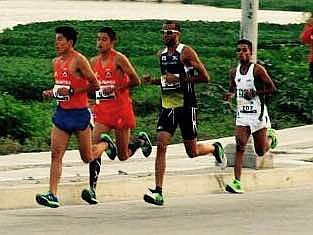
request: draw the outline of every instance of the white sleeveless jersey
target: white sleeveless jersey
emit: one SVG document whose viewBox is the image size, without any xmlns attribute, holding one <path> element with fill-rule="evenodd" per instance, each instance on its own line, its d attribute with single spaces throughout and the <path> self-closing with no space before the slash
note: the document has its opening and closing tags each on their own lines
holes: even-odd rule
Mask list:
<svg viewBox="0 0 313 235">
<path fill-rule="evenodd" d="M 240 64 L 237 66 L 235 79 L 236 87 L 237 109 L 237 118 L 244 117 L 248 117 L 259 116 L 261 113 L 261 103 L 260 99 L 257 95 L 250 100 L 245 99 L 243 94 L 247 91 L 252 90 L 256 91 L 256 88 L 254 82 L 254 77 L 253 73 L 255 65 L 256 64 L 251 64 L 249 68 L 247 73 L 244 75 L 240 73 L 240 69 L 241 65 Z M 267 110 L 265 105 L 264 108 L 264 114 L 267 114 Z"/>
<path fill-rule="evenodd" d="M 236 87 L 237 108 L 236 119 L 236 126 L 246 126 L 250 127 L 251 134 L 263 128 L 270 128 L 271 126 L 270 120 L 268 114 L 266 105 L 264 104 L 263 114 L 262 111 L 262 105 L 259 96 L 256 96 L 249 100 L 244 98 L 244 93 L 249 90 L 253 90 L 256 91 L 256 87 L 255 87 L 253 71 L 254 71 L 255 64 L 251 64 L 249 68 L 247 73 L 244 75 L 240 73 L 240 69 L 241 65 L 240 64 L 237 66 L 235 79 Z"/>
</svg>

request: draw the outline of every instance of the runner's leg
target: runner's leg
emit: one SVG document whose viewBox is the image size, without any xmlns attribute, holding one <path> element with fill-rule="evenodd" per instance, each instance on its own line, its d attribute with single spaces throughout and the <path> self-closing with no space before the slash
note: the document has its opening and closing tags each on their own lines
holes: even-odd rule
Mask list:
<svg viewBox="0 0 313 235">
<path fill-rule="evenodd" d="M 70 136 L 68 133 L 63 131 L 55 126 L 53 126 L 51 134 L 51 157 L 50 178 L 50 192 L 54 194 L 52 195 L 57 195 L 58 191 L 58 185 L 62 172 L 62 160 L 65 152 L 67 148 Z"/>
<path fill-rule="evenodd" d="M 166 155 L 167 145 L 170 143 L 172 135 L 169 133 L 164 131 L 160 131 L 157 135 L 157 152 L 155 164 L 155 183 L 156 187 L 158 187 L 162 188 L 163 184 L 164 177 L 166 166 Z"/>
<path fill-rule="evenodd" d="M 262 156 L 269 150 L 270 146 L 268 142 L 267 135 L 267 128 L 263 128 L 259 130 L 253 133 L 252 133 L 254 141 L 254 146 L 256 154 L 261 157 Z"/>
<path fill-rule="evenodd" d="M 124 129 L 115 129 L 116 140 L 117 150 L 117 154 L 120 161 L 124 161 L 128 159 L 132 154 L 132 150 L 130 149 L 129 148 L 130 130 L 131 129 L 128 128 Z"/>
<path fill-rule="evenodd" d="M 92 149 L 92 140 L 91 136 L 92 134 L 90 126 L 89 128 L 88 126 L 85 130 L 81 131 L 77 131 L 76 134 L 78 142 L 79 149 L 81 157 L 82 160 L 86 163 L 88 163 L 96 159 L 96 158 L 97 157 L 93 156 Z"/>
<path fill-rule="evenodd" d="M 106 149 L 107 149 L 108 145 L 106 142 L 101 142 L 101 135 L 102 133 L 106 133 L 110 131 L 110 128 L 104 125 L 97 122 L 96 122 L 93 130 L 92 137 L 93 149 L 93 153 L 96 158 L 94 161 L 90 162 L 89 167 L 89 173 L 90 179 L 89 177 L 90 188 L 94 190 L 96 189 L 97 180 L 100 173 L 101 167 L 101 156 Z"/>
<path fill-rule="evenodd" d="M 240 181 L 242 168 L 243 166 L 243 161 L 245 148 L 250 136 L 250 127 L 242 126 L 236 126 L 235 134 L 236 138 L 236 148 L 235 161 L 235 165 L 234 169 L 235 179 Z"/>
</svg>

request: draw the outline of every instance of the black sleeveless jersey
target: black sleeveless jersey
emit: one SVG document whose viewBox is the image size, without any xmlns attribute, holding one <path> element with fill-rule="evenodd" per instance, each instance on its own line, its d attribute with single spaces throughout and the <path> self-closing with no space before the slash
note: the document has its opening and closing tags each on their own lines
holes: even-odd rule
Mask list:
<svg viewBox="0 0 313 235">
<path fill-rule="evenodd" d="M 186 81 L 187 76 L 192 75 L 193 69 L 192 67 L 186 67 L 181 61 L 181 54 L 185 44 L 179 44 L 176 49 L 174 53 L 170 55 L 168 54 L 168 50 L 166 47 L 160 54 L 160 59 L 161 81 L 162 103 L 162 107 L 166 108 L 187 107 L 197 107 L 196 98 L 194 88 L 194 82 Z M 167 73 L 173 74 L 179 78 L 178 82 L 174 84 L 168 84 L 163 77 Z"/>
</svg>

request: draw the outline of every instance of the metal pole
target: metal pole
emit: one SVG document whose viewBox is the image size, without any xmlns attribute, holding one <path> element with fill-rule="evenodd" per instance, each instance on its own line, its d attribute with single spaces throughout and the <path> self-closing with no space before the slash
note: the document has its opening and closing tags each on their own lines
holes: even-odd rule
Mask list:
<svg viewBox="0 0 313 235">
<path fill-rule="evenodd" d="M 253 45 L 252 58 L 253 62 L 257 62 L 257 50 L 258 28 L 257 17 L 257 13 L 259 6 L 259 0 L 241 0 L 242 15 L 241 24 L 240 34 L 240 38 L 244 38 L 249 40 L 251 41 Z"/>
</svg>

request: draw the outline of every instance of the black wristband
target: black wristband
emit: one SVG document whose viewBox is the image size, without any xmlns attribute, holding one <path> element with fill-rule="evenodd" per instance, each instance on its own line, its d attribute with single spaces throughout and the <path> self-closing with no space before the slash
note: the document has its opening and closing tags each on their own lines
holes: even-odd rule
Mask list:
<svg viewBox="0 0 313 235">
<path fill-rule="evenodd" d="M 88 94 L 88 98 L 91 99 L 96 100 L 96 92 L 94 91 L 90 91 L 86 94 Z"/>
<path fill-rule="evenodd" d="M 70 87 L 69 92 L 70 97 L 71 96 L 74 95 L 74 88 Z"/>
</svg>

